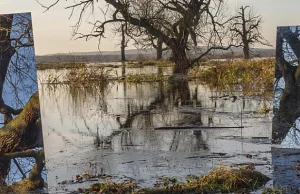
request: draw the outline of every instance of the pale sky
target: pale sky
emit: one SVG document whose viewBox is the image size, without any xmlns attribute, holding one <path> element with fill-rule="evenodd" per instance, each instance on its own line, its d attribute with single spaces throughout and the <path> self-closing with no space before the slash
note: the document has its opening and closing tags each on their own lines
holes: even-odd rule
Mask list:
<svg viewBox="0 0 300 194">
<path fill-rule="evenodd" d="M 35 0 L 0 0 L 0 14 L 22 12 L 31 12 L 32 14 L 35 48 L 36 55 L 41 55 L 58 53 L 79 52 L 84 52 L 97 51 L 98 41 L 97 39 L 92 39 L 88 41 L 82 40 L 71 40 L 71 26 L 75 24 L 76 20 L 76 17 L 68 19 L 71 10 L 65 10 L 64 7 L 71 4 L 73 1 L 60 0 L 62 1 L 47 12 L 43 13 L 45 9 L 40 6 Z M 299 9 L 300 5 L 300 0 L 289 0 L 285 1 L 279 0 L 228 0 L 228 5 L 233 9 L 242 5 L 248 5 L 253 6 L 257 14 L 261 15 L 263 17 L 262 32 L 263 36 L 275 47 L 276 31 L 276 26 L 300 25 L 300 13 Z M 100 47 L 102 51 L 106 51 L 119 50 L 119 46 L 116 45 L 120 39 L 107 33 L 107 39 L 102 39 Z M 40 2 L 49 4 L 57 0 L 40 0 Z M 86 27 L 82 30 L 88 31 L 91 29 Z M 90 15 L 89 19 L 98 18 Z"/>
</svg>

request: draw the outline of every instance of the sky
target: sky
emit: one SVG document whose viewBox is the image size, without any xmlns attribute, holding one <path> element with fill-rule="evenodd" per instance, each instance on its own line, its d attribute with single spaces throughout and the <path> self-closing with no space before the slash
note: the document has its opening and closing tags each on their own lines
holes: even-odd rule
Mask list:
<svg viewBox="0 0 300 194">
<path fill-rule="evenodd" d="M 80 52 L 89 52 L 98 50 L 98 39 L 91 39 L 87 41 L 83 39 L 73 40 L 71 35 L 72 27 L 75 23 L 77 18 L 73 17 L 69 20 L 70 10 L 63 9 L 74 2 L 70 0 L 62 0 L 53 8 L 46 12 L 45 9 L 34 0 L 0 0 L 0 14 L 22 12 L 31 12 L 32 14 L 35 48 L 36 55 L 42 55 L 59 53 Z M 227 6 L 232 10 L 244 5 L 248 5 L 253 7 L 257 14 L 261 15 L 263 19 L 263 22 L 261 26 L 261 31 L 266 40 L 268 40 L 275 48 L 276 31 L 276 27 L 279 26 L 300 25 L 300 14 L 299 10 L 300 4 L 300 0 L 289 0 L 285 1 L 279 0 L 227 0 Z M 102 39 L 100 47 L 101 51 L 115 51 L 119 50 L 118 43 L 121 39 L 112 33 L 106 33 L 106 39 Z M 90 21 L 99 18 L 99 12 L 84 18 Z M 48 5 L 57 0 L 40 0 L 41 3 Z M 81 29 L 85 32 L 91 31 L 87 24 Z M 132 46 L 127 48 L 130 49 L 135 47 Z M 263 47 L 259 45 L 255 45 L 258 47 Z M 105 0 L 99 0 L 100 2 Z"/>
</svg>

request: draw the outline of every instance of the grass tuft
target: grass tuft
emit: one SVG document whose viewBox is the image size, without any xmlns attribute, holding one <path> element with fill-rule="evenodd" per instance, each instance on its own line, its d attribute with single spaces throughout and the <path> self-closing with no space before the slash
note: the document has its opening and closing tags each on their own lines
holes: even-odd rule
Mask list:
<svg viewBox="0 0 300 194">
<path fill-rule="evenodd" d="M 256 190 L 270 180 L 268 177 L 257 171 L 255 171 L 251 168 L 245 167 L 239 169 L 227 168 L 219 167 L 208 174 L 199 177 L 187 178 L 186 182 L 184 183 L 179 182 L 176 177 L 162 179 L 164 180 L 153 188 L 138 188 L 136 184 L 132 181 L 126 181 L 118 183 L 114 183 L 111 181 L 107 181 L 104 183 L 97 183 L 93 185 L 88 189 L 84 190 L 80 189 L 83 193 L 91 193 L 96 192 L 100 194 L 110 194 L 114 193 L 127 194 L 160 194 L 164 193 L 175 194 L 216 193 L 245 192 Z"/>
</svg>

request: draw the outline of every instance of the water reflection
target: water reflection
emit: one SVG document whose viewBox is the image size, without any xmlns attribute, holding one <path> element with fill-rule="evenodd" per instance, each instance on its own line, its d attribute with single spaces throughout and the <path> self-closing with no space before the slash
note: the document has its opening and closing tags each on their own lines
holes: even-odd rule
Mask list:
<svg viewBox="0 0 300 194">
<path fill-rule="evenodd" d="M 114 180 L 122 180 L 130 177 L 138 181 L 141 185 L 150 186 L 161 176 L 176 176 L 183 178 L 189 174 L 198 175 L 208 171 L 214 166 L 218 165 L 221 157 L 224 164 L 234 163 L 238 164 L 248 162 L 244 154 L 249 153 L 256 153 L 258 157 L 253 159 L 253 163 L 259 161 L 264 157 L 270 158 L 268 143 L 271 135 L 270 122 L 270 117 L 257 113 L 261 108 L 272 103 L 272 99 L 243 97 L 243 92 L 223 92 L 194 81 L 171 84 L 167 82 L 152 82 L 135 84 L 121 81 L 111 81 L 104 87 L 99 84 L 92 84 L 88 87 L 73 86 L 65 84 L 53 85 L 41 84 L 41 100 L 46 155 L 50 190 L 71 189 L 73 185 L 62 185 L 57 183 L 70 179 L 80 173 L 87 171 L 91 174 L 110 174 Z M 269 173 L 267 166 L 262 166 L 263 172 Z M 39 71 L 39 77 L 46 76 L 44 71 Z M 87 186 L 84 182 L 79 186 Z M 269 165 L 267 160 L 264 165 Z M 231 99 L 234 94 L 235 100 Z M 240 128 L 242 123 L 244 128 Z"/>
</svg>

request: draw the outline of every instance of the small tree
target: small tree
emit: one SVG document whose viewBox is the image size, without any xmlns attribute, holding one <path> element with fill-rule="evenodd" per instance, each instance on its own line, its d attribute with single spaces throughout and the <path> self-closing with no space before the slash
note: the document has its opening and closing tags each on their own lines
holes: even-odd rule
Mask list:
<svg viewBox="0 0 300 194">
<path fill-rule="evenodd" d="M 242 46 L 243 47 L 244 57 L 246 59 L 250 59 L 250 46 L 254 44 L 255 43 L 259 43 L 263 45 L 266 45 L 271 46 L 263 37 L 261 33 L 260 34 L 260 29 L 262 21 L 262 17 L 259 15 L 255 15 L 253 9 L 248 6 L 242 6 L 239 9 L 237 14 L 232 21 L 231 31 L 233 32 L 235 37 L 237 37 L 236 42 L 237 40 L 237 44 Z"/>
<path fill-rule="evenodd" d="M 126 61 L 125 52 L 125 48 L 127 47 L 128 41 L 127 39 L 126 41 L 125 34 L 125 24 L 122 24 L 121 27 L 121 38 L 122 36 L 121 43 L 121 61 Z"/>
<path fill-rule="evenodd" d="M 168 47 L 164 46 L 164 42 L 162 41 L 161 37 L 155 37 L 150 34 L 146 34 L 140 39 L 135 39 L 136 42 L 135 43 L 137 46 L 138 48 L 139 46 L 143 49 L 154 48 L 156 51 L 156 58 L 157 60 L 162 59 L 164 50 L 165 51 L 168 50 Z"/>
</svg>

